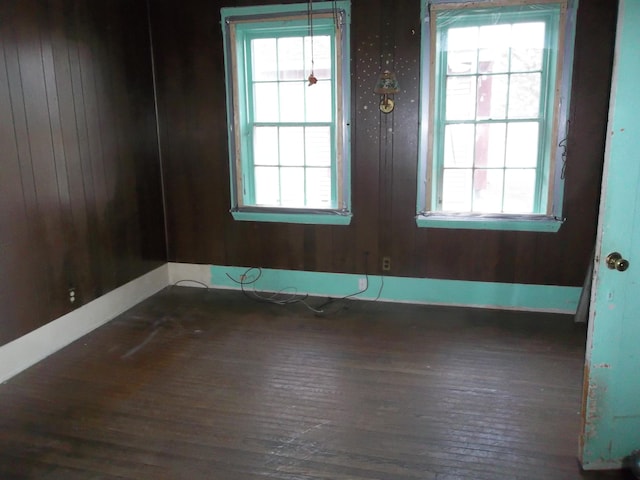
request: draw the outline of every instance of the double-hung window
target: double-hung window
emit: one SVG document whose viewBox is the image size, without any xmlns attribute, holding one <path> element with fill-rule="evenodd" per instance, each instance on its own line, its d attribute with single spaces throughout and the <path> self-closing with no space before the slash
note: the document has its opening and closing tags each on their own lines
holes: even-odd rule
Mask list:
<svg viewBox="0 0 640 480">
<path fill-rule="evenodd" d="M 418 224 L 438 227 L 555 230 L 560 226 L 567 108 L 570 83 L 572 44 L 572 32 L 568 27 L 567 0 L 541 0 L 537 5 L 528 0 L 489 0 L 467 3 L 434 0 L 423 4 L 422 111 Z"/>
<path fill-rule="evenodd" d="M 349 2 L 341 1 L 254 7 L 225 8 L 221 9 L 225 56 L 232 202 L 231 211 L 235 219 L 244 220 L 345 224 L 350 221 L 349 168 Z"/>
</svg>

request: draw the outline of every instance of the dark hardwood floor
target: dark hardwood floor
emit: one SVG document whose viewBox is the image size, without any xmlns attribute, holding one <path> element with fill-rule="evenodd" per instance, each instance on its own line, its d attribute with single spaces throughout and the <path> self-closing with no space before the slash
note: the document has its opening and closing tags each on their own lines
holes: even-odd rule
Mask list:
<svg viewBox="0 0 640 480">
<path fill-rule="evenodd" d="M 227 480 L 276 479 L 302 480 L 509 479 L 631 479 L 623 472 L 581 473 L 576 459 L 585 332 L 567 316 L 416 306 L 352 301 L 332 304 L 329 315 L 317 316 L 300 304 L 285 307 L 251 302 L 238 293 L 172 286 L 0 387 L 0 479 L 222 479 Z"/>
</svg>

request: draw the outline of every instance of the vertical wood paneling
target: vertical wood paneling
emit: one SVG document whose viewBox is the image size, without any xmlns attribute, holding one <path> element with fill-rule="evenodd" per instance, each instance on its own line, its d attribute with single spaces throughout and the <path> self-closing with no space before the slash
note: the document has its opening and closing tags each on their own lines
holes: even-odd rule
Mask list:
<svg viewBox="0 0 640 480">
<path fill-rule="evenodd" d="M 581 48 L 576 48 L 570 123 L 567 151 L 565 202 L 565 214 L 569 228 L 564 232 L 567 249 L 573 251 L 573 255 L 560 255 L 558 260 L 562 266 L 563 279 L 566 283 L 578 273 L 585 270 L 594 247 L 596 222 L 580 222 L 581 218 L 597 217 L 598 201 L 600 191 L 609 104 L 609 90 L 613 60 L 613 32 L 617 19 L 617 2 L 598 0 L 593 2 L 582 2 L 578 14 L 576 42 Z M 606 91 L 600 86 L 607 85 Z"/>
<path fill-rule="evenodd" d="M 25 215 L 23 191 L 20 179 L 21 175 L 15 133 L 16 126 L 14 121 L 11 94 L 9 88 L 9 78 L 7 72 L 7 55 L 5 49 L 5 37 L 3 28 L 0 38 L 0 56 L 3 68 L 0 68 L 0 109 L 5 115 L 0 123 L 0 143 L 3 147 L 3 151 L 0 157 L 0 220 L 2 224 L 15 223 L 18 227 L 14 229 L 0 228 L 0 245 L 6 245 L 14 242 L 25 235 Z"/>
<path fill-rule="evenodd" d="M 219 8 L 255 4 L 251 1 L 159 0 L 152 4 L 152 25 L 155 41 L 161 138 L 163 142 L 170 260 L 175 261 L 361 273 L 380 273 L 382 256 L 391 256 L 391 275 L 482 281 L 582 286 L 595 236 L 615 30 L 616 2 L 601 0 L 581 2 L 579 10 L 564 210 L 567 220 L 558 234 L 434 229 L 418 229 L 415 224 L 418 147 L 420 36 L 419 1 L 353 0 L 351 56 L 352 80 L 352 204 L 354 216 L 351 226 L 292 227 L 288 225 L 233 222 L 230 213 L 225 104 L 221 87 L 224 78 Z M 395 70 L 401 87 L 393 114 L 382 115 L 377 108 L 379 98 L 372 92 L 378 73 L 386 67 Z M 260 3 L 284 3 L 278 0 L 266 0 Z"/>
<path fill-rule="evenodd" d="M 85 189 L 90 195 L 88 200 L 92 212 L 93 226 L 91 230 L 95 233 L 91 241 L 93 250 L 92 261 L 97 263 L 98 284 L 102 286 L 114 283 L 113 263 L 95 262 L 98 258 L 111 256 L 111 241 L 107 227 L 110 221 L 109 214 L 106 209 L 108 200 L 106 189 L 106 181 L 103 163 L 102 132 L 102 125 L 101 112 L 98 100 L 97 79 L 100 59 L 94 59 L 91 42 L 79 42 L 77 46 L 80 65 L 80 77 L 82 106 L 84 110 L 83 124 L 81 128 L 85 131 L 86 152 Z M 75 12 L 77 33 L 82 38 L 90 37 L 94 31 L 90 15 L 89 5 L 84 2 L 76 4 Z M 104 293 L 99 290 L 97 294 Z"/>
<path fill-rule="evenodd" d="M 60 126 L 60 138 L 62 142 L 63 158 L 66 170 L 59 178 L 66 176 L 68 200 L 62 202 L 63 210 L 66 215 L 63 231 L 66 237 L 66 246 L 64 264 L 66 286 L 78 286 L 77 294 L 80 303 L 85 296 L 90 284 L 90 252 L 85 246 L 88 242 L 87 208 L 83 180 L 83 169 L 75 109 L 78 96 L 75 92 L 79 91 L 79 86 L 73 81 L 73 68 L 78 65 L 74 40 L 76 36 L 73 27 L 73 12 L 69 3 L 62 0 L 57 0 L 50 3 L 49 13 L 50 17 L 49 27 L 55 75 L 55 83 L 53 87 L 57 101 Z"/>
<path fill-rule="evenodd" d="M 35 188 L 34 220 L 41 243 L 41 255 L 37 267 L 42 278 L 43 300 L 48 306 L 49 313 L 56 318 L 64 312 L 63 294 L 65 290 L 63 278 L 63 257 L 57 254 L 64 249 L 64 242 L 62 225 L 61 192 L 66 186 L 66 177 L 59 178 L 56 162 L 56 146 L 61 156 L 58 139 L 54 135 L 60 132 L 59 119 L 54 99 L 56 92 L 49 89 L 54 76 L 50 44 L 45 36 L 45 12 L 40 9 L 34 9 L 33 2 L 21 2 L 18 11 L 20 16 L 30 14 L 35 21 L 18 23 L 15 27 L 20 72 L 25 96 L 24 101 L 30 156 Z"/>
<path fill-rule="evenodd" d="M 395 96 L 398 103 L 398 109 L 394 111 L 392 129 L 389 133 L 392 141 L 393 180 L 390 196 L 387 200 L 391 210 L 390 231 L 393 235 L 391 245 L 392 271 L 395 267 L 400 269 L 415 262 L 417 250 L 428 249 L 428 245 L 417 241 L 417 230 L 412 220 L 415 213 L 417 198 L 417 155 L 407 155 L 408 148 L 417 152 L 419 131 L 418 119 L 420 64 L 420 47 L 418 39 L 420 38 L 420 3 L 409 0 L 403 0 L 386 5 L 395 21 L 391 39 L 393 47 L 393 68 L 400 84 L 401 92 Z M 404 20 L 399 21 L 398 16 Z M 406 113 L 408 107 L 410 114 Z"/>
<path fill-rule="evenodd" d="M 342 245 L 352 243 L 356 252 L 363 252 L 355 260 L 364 262 L 364 257 L 368 258 L 367 264 L 363 264 L 357 271 L 369 273 L 376 271 L 376 264 L 379 252 L 380 205 L 385 192 L 379 187 L 381 182 L 380 161 L 381 138 L 379 124 L 378 97 L 371 92 L 379 73 L 381 60 L 380 56 L 381 40 L 378 27 L 382 21 L 381 0 L 372 1 L 367 20 L 353 14 L 351 28 L 352 108 L 351 117 L 352 165 L 352 205 L 354 216 L 352 222 L 352 231 L 346 231 L 346 238 L 336 238 L 336 243 L 330 246 L 335 252 L 342 252 Z M 345 232 L 345 228 L 333 227 L 338 232 Z M 336 266 L 329 264 L 327 270 L 332 271 Z M 342 268 L 348 272 L 354 270 Z"/>
<path fill-rule="evenodd" d="M 55 23 L 51 22 L 53 9 L 43 10 L 43 20 L 40 28 L 41 34 L 42 58 L 50 123 L 53 154 L 58 192 L 59 210 L 54 218 L 56 222 L 52 225 L 58 237 L 58 247 L 50 250 L 49 256 L 53 256 L 59 264 L 52 269 L 54 274 L 49 304 L 52 308 L 48 314 L 56 317 L 66 312 L 68 300 L 65 295 L 69 287 L 77 285 L 73 273 L 76 269 L 74 266 L 71 251 L 68 247 L 74 240 L 71 208 L 71 193 L 67 155 L 65 148 L 61 102 L 59 86 L 64 90 L 66 85 L 64 81 L 58 82 L 57 64 L 55 55 L 59 36 L 55 35 Z M 59 73 L 63 78 L 68 69 L 68 65 Z"/>
<path fill-rule="evenodd" d="M 10 0 L 0 3 L 0 115 L 3 120 L 0 130 L 0 201 L 0 344 L 5 343 L 162 264 L 165 256 L 161 196 L 146 7 L 145 1 L 129 2 L 124 0 L 102 5 L 74 0 Z M 76 289 L 76 303 L 69 302 L 69 288 Z M 127 42 L 128 31 L 135 31 L 135 42 Z M 148 184 L 142 193 L 137 187 L 142 182 Z M 138 197 L 145 192 L 153 202 Z M 142 229 L 149 230 L 142 242 Z"/>
<path fill-rule="evenodd" d="M 3 231 L 11 232 L 15 236 L 4 245 L 0 254 L 2 267 L 0 306 L 9 318 L 5 322 L 8 333 L 20 327 L 30 329 L 36 324 L 37 318 L 43 315 L 48 295 L 48 286 L 45 281 L 46 277 L 38 266 L 42 264 L 43 252 L 39 240 L 43 235 L 36 213 L 37 207 L 37 200 L 28 130 L 16 27 L 8 22 L 1 22 L 0 27 L 2 34 L 9 103 L 5 105 L 2 117 L 12 120 L 13 138 L 3 138 L 2 151 L 8 153 L 7 160 L 18 165 L 18 170 L 2 171 L 7 183 L 11 182 L 18 187 L 18 191 L 11 192 L 16 211 L 21 211 L 22 215 L 12 219 L 3 219 Z M 0 5 L 4 18 L 10 18 L 18 6 L 5 2 Z M 29 291 L 33 293 L 28 300 L 19 296 Z M 31 47 L 35 49 L 34 42 L 30 42 Z"/>
</svg>

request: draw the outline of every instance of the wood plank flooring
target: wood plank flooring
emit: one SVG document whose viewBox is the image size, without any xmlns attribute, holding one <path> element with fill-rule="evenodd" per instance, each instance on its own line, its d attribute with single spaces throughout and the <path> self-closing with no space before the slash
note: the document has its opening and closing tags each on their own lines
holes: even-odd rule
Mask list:
<svg viewBox="0 0 640 480">
<path fill-rule="evenodd" d="M 238 293 L 172 286 L 0 387 L 0 479 L 175 479 L 274 480 L 557 479 L 631 479 L 625 472 L 583 473 L 576 460 L 585 330 L 568 316 L 486 311 L 350 301 L 329 305 L 330 315 L 318 316 L 299 304 L 284 307 L 252 302 Z"/>
</svg>

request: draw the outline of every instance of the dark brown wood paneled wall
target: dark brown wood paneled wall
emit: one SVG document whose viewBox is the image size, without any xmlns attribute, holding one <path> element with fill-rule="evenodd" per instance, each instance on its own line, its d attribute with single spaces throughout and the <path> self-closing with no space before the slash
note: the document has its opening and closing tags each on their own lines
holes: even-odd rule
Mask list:
<svg viewBox="0 0 640 480">
<path fill-rule="evenodd" d="M 145 1 L 113 0 L 106 2 L 88 2 L 80 0 L 5 0 L 0 5 L 0 344 L 10 341 L 164 263 L 166 255 L 147 12 Z M 75 288 L 76 303 L 69 302 L 69 288 Z"/>
<path fill-rule="evenodd" d="M 157 0 L 150 4 L 157 75 L 159 117 L 163 154 L 170 261 L 337 272 L 380 272 L 382 256 L 391 256 L 391 275 L 483 281 L 582 286 L 594 242 L 604 150 L 616 17 L 616 2 L 609 0 L 581 1 L 578 18 L 570 133 L 568 140 L 564 213 L 567 219 L 559 233 L 504 232 L 498 231 L 418 229 L 414 222 L 417 184 L 420 39 L 420 0 L 352 0 L 352 202 L 354 217 L 351 226 L 311 226 L 233 221 L 229 211 L 229 180 L 220 7 L 284 2 L 280 0 Z M 388 116 L 379 113 L 373 89 L 379 71 L 390 66 L 396 72 L 403 91 L 395 96 L 396 110 Z"/>
</svg>

